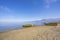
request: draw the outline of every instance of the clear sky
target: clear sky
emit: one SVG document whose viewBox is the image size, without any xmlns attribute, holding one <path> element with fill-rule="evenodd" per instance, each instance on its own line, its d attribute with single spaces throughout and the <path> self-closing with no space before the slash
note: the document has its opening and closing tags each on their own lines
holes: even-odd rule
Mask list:
<svg viewBox="0 0 60 40">
<path fill-rule="evenodd" d="M 38 20 L 48 18 L 60 18 L 60 0 L 0 0 L 0 22 L 13 22 L 26 21 Z"/>
</svg>

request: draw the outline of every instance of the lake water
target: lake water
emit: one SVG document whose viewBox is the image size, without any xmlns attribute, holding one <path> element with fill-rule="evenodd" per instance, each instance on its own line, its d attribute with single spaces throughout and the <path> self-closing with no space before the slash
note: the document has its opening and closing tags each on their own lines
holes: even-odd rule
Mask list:
<svg viewBox="0 0 60 40">
<path fill-rule="evenodd" d="M 11 30 L 15 29 L 22 28 L 22 24 L 18 24 L 14 23 L 13 25 L 13 23 L 9 24 L 1 24 L 0 22 L 0 33 L 2 31 Z"/>
<path fill-rule="evenodd" d="M 18 23 L 0 23 L 0 32 L 8 30 L 19 29 L 23 28 L 22 25 L 27 24 L 36 24 L 34 25 L 39 26 L 43 24 L 44 23 L 38 22 L 22 22 Z"/>
</svg>

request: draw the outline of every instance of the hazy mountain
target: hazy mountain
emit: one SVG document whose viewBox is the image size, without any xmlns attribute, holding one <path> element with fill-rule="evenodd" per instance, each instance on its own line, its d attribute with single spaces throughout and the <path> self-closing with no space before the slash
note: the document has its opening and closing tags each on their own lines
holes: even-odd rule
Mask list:
<svg viewBox="0 0 60 40">
<path fill-rule="evenodd" d="M 49 23 L 60 22 L 60 18 L 52 18 L 50 19 L 42 19 L 41 21 L 45 23 Z"/>
<path fill-rule="evenodd" d="M 24 24 L 34 24 L 38 26 L 44 25 L 44 23 L 53 23 L 60 22 L 60 18 L 52 18 L 48 19 L 45 19 L 33 21 L 27 22 Z"/>
</svg>

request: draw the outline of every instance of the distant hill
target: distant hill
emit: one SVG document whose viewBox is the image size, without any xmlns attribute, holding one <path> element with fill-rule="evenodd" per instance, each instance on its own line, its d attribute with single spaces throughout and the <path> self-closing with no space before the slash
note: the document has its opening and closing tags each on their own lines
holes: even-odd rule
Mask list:
<svg viewBox="0 0 60 40">
<path fill-rule="evenodd" d="M 60 22 L 60 18 L 51 18 L 49 19 L 43 19 L 40 21 L 47 23 L 49 23 Z"/>
<path fill-rule="evenodd" d="M 29 24 L 34 24 L 38 26 L 38 25 L 41 26 L 39 25 L 44 25 L 44 23 L 56 23 L 60 22 L 60 18 L 52 18 L 48 19 L 45 19 L 33 21 L 27 22 L 25 23 L 27 24 L 31 23 Z"/>
</svg>

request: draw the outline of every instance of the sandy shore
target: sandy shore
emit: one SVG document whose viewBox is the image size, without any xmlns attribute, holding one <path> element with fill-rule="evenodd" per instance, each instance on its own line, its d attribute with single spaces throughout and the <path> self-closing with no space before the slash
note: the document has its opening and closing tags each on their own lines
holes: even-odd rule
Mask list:
<svg viewBox="0 0 60 40">
<path fill-rule="evenodd" d="M 26 28 L 15 30 L 10 31 L 6 32 L 0 33 L 0 40 L 60 40 L 60 27 L 55 27 L 49 26 L 45 27 L 47 26 L 43 26 L 39 27 L 34 27 Z"/>
</svg>

